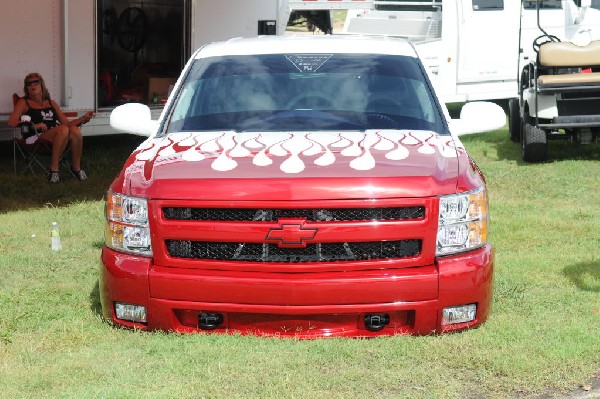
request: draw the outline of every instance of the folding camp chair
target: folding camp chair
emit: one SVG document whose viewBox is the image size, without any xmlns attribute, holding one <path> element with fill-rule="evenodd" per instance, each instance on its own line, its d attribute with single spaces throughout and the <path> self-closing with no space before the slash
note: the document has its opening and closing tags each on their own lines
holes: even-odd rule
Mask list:
<svg viewBox="0 0 600 399">
<path fill-rule="evenodd" d="M 40 160 L 40 157 L 46 157 L 51 158 L 52 154 L 52 142 L 39 138 L 34 142 L 29 142 L 22 136 L 22 132 L 20 128 L 13 129 L 13 159 L 14 173 L 17 174 L 19 172 L 18 165 L 20 159 L 25 166 L 19 171 L 23 173 L 28 171 L 36 176 L 36 170 L 41 171 L 46 175 L 50 173 L 50 169 Z M 59 162 L 59 167 L 65 168 L 71 175 L 75 176 L 65 159 L 70 151 L 68 143 L 66 148 L 61 155 Z M 17 102 L 19 98 L 18 94 L 14 93 L 12 97 L 13 103 Z M 32 125 L 28 127 L 35 129 L 35 126 Z"/>
<path fill-rule="evenodd" d="M 36 170 L 45 174 L 49 174 L 50 170 L 47 166 L 52 155 L 52 142 L 41 138 L 32 143 L 27 143 L 26 139 L 22 137 L 20 129 L 13 129 L 13 152 L 14 174 L 30 172 L 36 176 Z M 69 145 L 63 152 L 59 160 L 59 166 L 67 170 L 71 175 L 75 176 L 65 158 L 70 151 Z M 40 159 L 44 157 L 49 159 L 44 162 Z M 19 168 L 19 163 L 21 163 L 22 168 Z"/>
</svg>

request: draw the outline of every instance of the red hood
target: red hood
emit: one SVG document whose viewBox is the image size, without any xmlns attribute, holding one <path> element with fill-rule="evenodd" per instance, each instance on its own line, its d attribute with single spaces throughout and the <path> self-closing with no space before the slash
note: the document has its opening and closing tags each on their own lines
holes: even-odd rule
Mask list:
<svg viewBox="0 0 600 399">
<path fill-rule="evenodd" d="M 237 133 L 227 132 L 176 133 L 163 138 L 152 138 L 143 143 L 131 156 L 115 189 L 136 196 L 159 199 L 247 200 L 298 200 L 418 197 L 453 193 L 457 190 L 459 163 L 468 164 L 464 148 L 449 136 L 440 136 L 433 132 L 419 131 L 378 130 L 362 132 Z"/>
</svg>

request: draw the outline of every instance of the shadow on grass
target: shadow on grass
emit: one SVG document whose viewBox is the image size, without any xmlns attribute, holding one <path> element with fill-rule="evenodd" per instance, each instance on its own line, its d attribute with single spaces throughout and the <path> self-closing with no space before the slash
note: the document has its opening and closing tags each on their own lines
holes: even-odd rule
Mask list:
<svg viewBox="0 0 600 399">
<path fill-rule="evenodd" d="M 66 206 L 76 202 L 101 200 L 110 184 L 119 172 L 122 166 L 129 155 L 145 138 L 127 134 L 85 137 L 82 168 L 86 170 L 89 180 L 85 182 L 80 182 L 63 172 L 61 176 L 62 180 L 59 184 L 50 184 L 46 181 L 46 177 L 40 174 L 36 176 L 23 174 L 15 175 L 13 167 L 13 141 L 0 141 L 0 214 L 12 211 L 49 207 Z"/>
<path fill-rule="evenodd" d="M 551 140 L 548 144 L 548 158 L 547 163 L 575 160 L 600 160 L 600 143 L 593 143 L 586 145 L 582 145 L 569 142 L 565 140 Z M 500 160 L 514 160 L 519 165 L 525 166 L 530 164 L 523 161 L 521 155 L 521 144 L 513 142 L 508 138 L 508 132 L 504 135 L 491 137 L 486 140 L 496 147 L 498 158 Z M 485 133 L 478 136 L 485 141 Z M 499 136 L 503 139 L 498 140 Z"/>
<path fill-rule="evenodd" d="M 583 291 L 599 293 L 600 291 L 600 261 L 592 261 L 590 262 L 584 262 L 569 266 L 563 269 L 563 274 L 570 279 L 577 288 Z"/>
</svg>

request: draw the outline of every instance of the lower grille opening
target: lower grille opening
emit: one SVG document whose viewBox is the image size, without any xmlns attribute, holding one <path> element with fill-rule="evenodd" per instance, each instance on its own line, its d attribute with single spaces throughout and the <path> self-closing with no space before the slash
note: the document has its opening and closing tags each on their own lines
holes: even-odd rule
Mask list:
<svg viewBox="0 0 600 399">
<path fill-rule="evenodd" d="M 170 257 L 191 259 L 251 262 L 284 262 L 289 263 L 351 261 L 397 259 L 417 256 L 421 253 L 422 241 L 417 239 L 407 240 L 372 242 L 354 242 L 309 244 L 304 248 L 281 248 L 274 244 L 269 244 L 217 242 L 206 242 L 183 240 L 167 240 L 166 245 Z"/>
</svg>

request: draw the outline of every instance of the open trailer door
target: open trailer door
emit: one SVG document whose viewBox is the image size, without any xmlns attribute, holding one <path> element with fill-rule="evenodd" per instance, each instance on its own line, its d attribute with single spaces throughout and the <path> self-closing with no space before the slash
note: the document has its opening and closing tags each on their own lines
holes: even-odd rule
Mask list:
<svg viewBox="0 0 600 399">
<path fill-rule="evenodd" d="M 95 58 L 94 25 L 89 22 L 94 20 L 94 1 L 63 0 L 63 18 L 65 22 L 63 30 L 64 56 L 64 68 L 62 72 L 62 105 L 65 110 L 79 111 L 96 110 L 95 92 Z M 47 3 L 36 1 L 36 6 Z"/>
<path fill-rule="evenodd" d="M 161 109 L 169 91 L 175 82 L 190 52 L 189 37 L 189 11 L 192 0 L 146 0 L 142 2 L 131 0 L 97 0 L 96 13 L 97 17 L 98 81 L 97 100 L 100 110 L 110 110 L 117 106 L 126 102 L 139 102 Z"/>
</svg>

